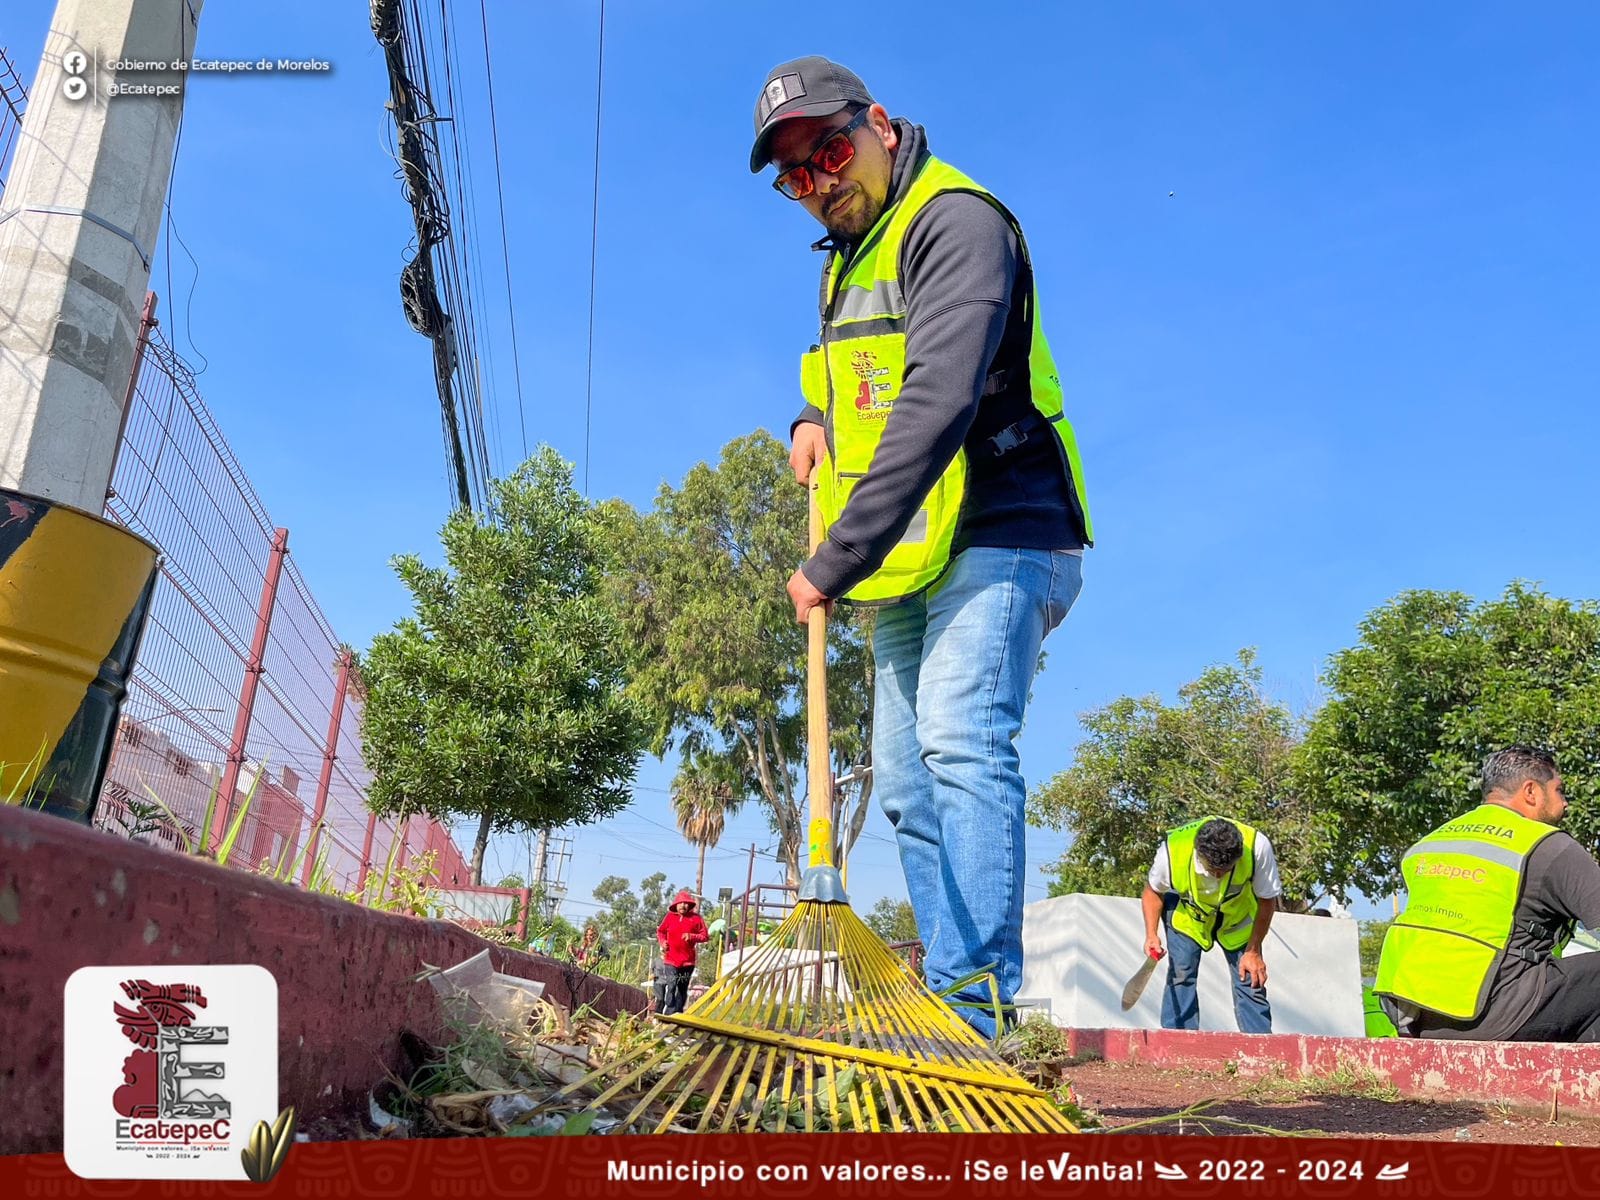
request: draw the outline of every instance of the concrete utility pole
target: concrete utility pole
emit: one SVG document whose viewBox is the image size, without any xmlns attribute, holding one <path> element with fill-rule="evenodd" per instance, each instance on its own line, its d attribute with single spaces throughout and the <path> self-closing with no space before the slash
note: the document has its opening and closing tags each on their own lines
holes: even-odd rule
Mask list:
<svg viewBox="0 0 1600 1200">
<path fill-rule="evenodd" d="M 538 835 L 536 855 L 536 863 L 532 875 L 531 886 L 541 889 L 545 882 L 548 856 L 549 831 L 548 827 L 541 827 Z"/>
<path fill-rule="evenodd" d="M 0 207 L 0 487 L 100 515 L 110 480 L 146 290 L 168 189 L 187 73 L 171 65 L 191 61 L 202 0 L 59 0 L 23 124 L 22 135 Z M 114 86 L 147 86 L 153 94 L 111 94 Z"/>
<path fill-rule="evenodd" d="M 546 883 L 547 866 L 549 851 L 549 827 L 541 827 L 538 834 L 535 864 L 531 873 L 530 890 L 537 896 L 541 909 L 541 919 L 549 920 L 547 915 L 551 910 L 551 899 Z"/>
</svg>

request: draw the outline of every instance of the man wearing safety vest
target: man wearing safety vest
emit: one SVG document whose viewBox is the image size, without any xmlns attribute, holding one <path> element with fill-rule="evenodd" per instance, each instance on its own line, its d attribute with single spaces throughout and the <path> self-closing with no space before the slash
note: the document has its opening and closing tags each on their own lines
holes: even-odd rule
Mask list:
<svg viewBox="0 0 1600 1200">
<path fill-rule="evenodd" d="M 1401 863 L 1408 904 L 1386 934 L 1375 985 L 1402 1036 L 1447 1039 L 1531 1041 L 1600 1041 L 1600 952 L 1556 958 L 1577 924 L 1600 929 L 1600 864 L 1572 837 L 1556 828 L 1568 808 L 1562 778 L 1549 751 L 1513 745 L 1488 755 L 1481 768 L 1482 805 L 1434 830 L 1410 848 Z"/>
<path fill-rule="evenodd" d="M 876 606 L 873 785 L 893 826 L 925 953 L 926 979 L 935 990 L 990 968 L 1007 1004 L 1021 983 L 1025 787 L 1015 746 L 1044 637 L 1065 618 L 1081 588 L 1083 551 L 1093 537 L 1075 436 L 1064 413 L 1061 382 L 1041 325 L 1032 263 L 1016 217 L 982 186 L 931 154 L 923 128 L 887 114 L 853 72 L 815 55 L 770 71 L 757 100 L 750 170 L 775 167 L 774 187 L 825 227 L 819 335 L 802 362 L 803 410 L 792 428 L 791 466 L 802 483 L 815 476 L 827 539 L 788 582 L 797 617 L 836 600 Z M 957 1008 L 980 1033 L 994 1033 L 992 1010 Z M 988 1001 L 989 990 L 980 979 L 955 994 L 956 1003 Z"/>
<path fill-rule="evenodd" d="M 1199 1029 L 1198 978 L 1202 954 L 1216 944 L 1222 947 L 1232 978 L 1235 1020 L 1240 1033 L 1271 1033 L 1271 1011 L 1265 988 L 1268 973 L 1261 950 L 1282 890 L 1275 855 L 1267 835 L 1229 818 L 1214 817 L 1197 820 L 1170 831 L 1156 854 L 1142 896 L 1146 954 L 1155 959 L 1162 955 L 1160 925 L 1166 924 L 1168 940 L 1168 970 L 1162 1008 L 1163 1029 Z"/>
</svg>

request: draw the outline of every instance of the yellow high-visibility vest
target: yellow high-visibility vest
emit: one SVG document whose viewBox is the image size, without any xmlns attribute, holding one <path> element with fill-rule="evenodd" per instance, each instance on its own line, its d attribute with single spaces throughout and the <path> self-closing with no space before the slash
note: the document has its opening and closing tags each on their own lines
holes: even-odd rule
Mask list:
<svg viewBox="0 0 1600 1200">
<path fill-rule="evenodd" d="M 1173 889 L 1179 896 L 1179 903 L 1172 915 L 1173 928 L 1186 934 L 1207 951 L 1217 942 L 1227 950 L 1237 950 L 1247 944 L 1259 907 L 1253 886 L 1255 829 L 1241 822 L 1224 817 L 1240 831 L 1245 849 L 1226 880 L 1222 880 L 1214 893 L 1200 887 L 1193 863 L 1197 835 L 1203 825 L 1216 818 L 1205 817 L 1170 831 L 1167 837 L 1167 853 Z"/>
<path fill-rule="evenodd" d="M 1406 908 L 1386 932 L 1374 990 L 1458 1020 L 1469 1021 L 1481 1016 L 1497 966 L 1506 953 L 1529 853 L 1556 827 L 1529 819 L 1502 805 L 1484 804 L 1436 829 L 1411 847 L 1402 860 L 1402 873 L 1408 894 Z M 1565 943 L 1572 930 L 1556 931 L 1557 947 Z"/>
<path fill-rule="evenodd" d="M 969 191 L 993 203 L 1015 231 L 1031 276 L 1027 247 L 1016 219 L 990 193 L 958 171 L 930 155 L 900 202 L 888 207 L 847 264 L 837 251 L 829 261 L 824 280 L 820 342 L 802 357 L 801 384 L 805 399 L 823 412 L 829 452 L 821 470 L 818 492 L 825 530 L 844 512 L 854 486 L 868 472 L 904 379 L 907 305 L 900 279 L 900 253 L 906 232 L 917 213 L 939 193 Z M 847 603 L 888 603 L 916 594 L 934 583 L 948 567 L 966 490 L 967 463 L 964 448 L 930 489 L 902 537 L 875 572 L 843 596 Z M 1072 426 L 1065 416 L 1058 372 L 1042 330 L 1035 284 L 1028 299 L 1031 335 L 1027 379 L 1033 406 L 1058 437 L 1073 483 L 1073 501 L 1088 544 L 1093 536 L 1078 448 Z"/>
</svg>

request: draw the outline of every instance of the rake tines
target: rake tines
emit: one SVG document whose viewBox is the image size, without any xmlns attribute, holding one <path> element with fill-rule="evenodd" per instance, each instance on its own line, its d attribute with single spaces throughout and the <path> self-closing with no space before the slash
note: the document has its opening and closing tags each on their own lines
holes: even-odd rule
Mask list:
<svg viewBox="0 0 1600 1200">
<path fill-rule="evenodd" d="M 1001 1059 L 992 1047 L 961 1020 L 843 903 L 801 901 L 780 928 L 683 1013 L 663 1019 L 678 1030 L 563 1089 L 549 1103 L 581 1091 L 597 1106 L 632 1104 L 620 1127 L 701 1132 L 815 1131 L 1076 1132 L 1076 1128 L 1043 1094 Z"/>
</svg>

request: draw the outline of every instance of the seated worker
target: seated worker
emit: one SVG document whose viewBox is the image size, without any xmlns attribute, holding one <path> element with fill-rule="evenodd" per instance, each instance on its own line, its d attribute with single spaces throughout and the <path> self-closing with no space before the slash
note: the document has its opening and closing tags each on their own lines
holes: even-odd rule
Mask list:
<svg viewBox="0 0 1600 1200">
<path fill-rule="evenodd" d="M 1600 923 L 1600 865 L 1573 837 L 1557 828 L 1568 806 L 1554 756 L 1542 749 L 1515 744 L 1488 755 L 1481 768 L 1482 805 L 1440 826 L 1410 848 L 1401 863 L 1408 904 L 1386 934 L 1375 985 L 1402 1036 L 1442 1039 L 1585 1042 L 1600 1040 L 1600 952 L 1557 958 L 1577 922 L 1591 928 Z"/>
<path fill-rule="evenodd" d="M 1199 1029 L 1198 975 L 1202 953 L 1220 943 L 1233 975 L 1233 1000 L 1237 1028 L 1244 1033 L 1271 1033 L 1271 1011 L 1265 988 L 1267 973 L 1261 949 L 1282 891 L 1275 856 L 1267 835 L 1232 819 L 1216 817 L 1200 819 L 1170 831 L 1155 858 L 1142 895 L 1146 955 L 1158 957 L 1163 953 L 1159 925 L 1166 923 L 1170 953 L 1162 1010 L 1163 1029 Z"/>
</svg>

